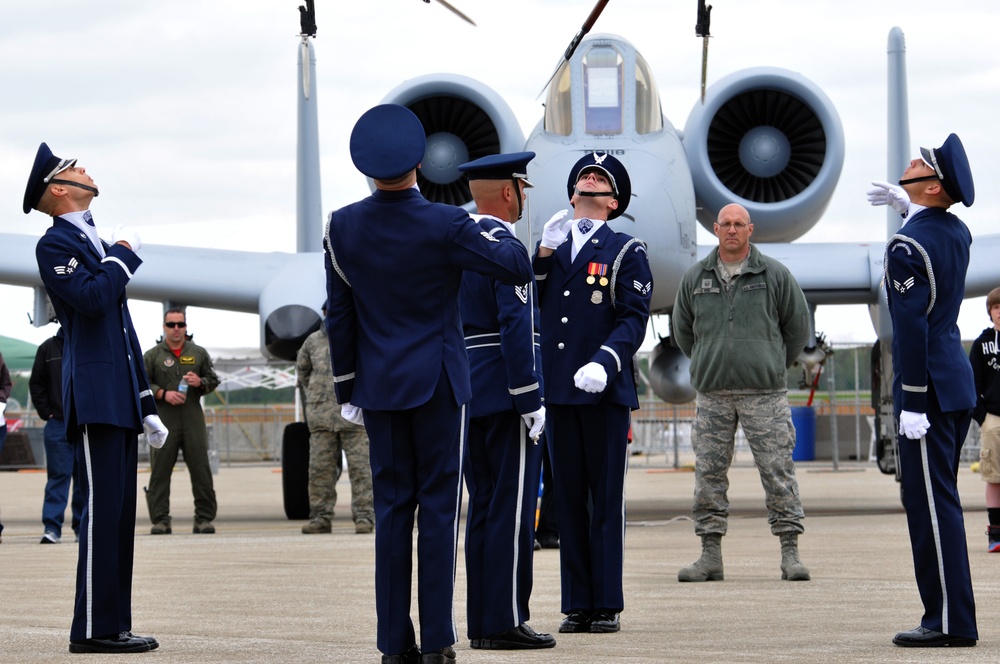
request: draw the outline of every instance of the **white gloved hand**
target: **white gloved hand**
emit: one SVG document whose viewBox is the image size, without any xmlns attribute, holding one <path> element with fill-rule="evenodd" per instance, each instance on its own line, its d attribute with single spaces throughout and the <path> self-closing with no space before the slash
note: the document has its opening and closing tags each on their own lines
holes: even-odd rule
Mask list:
<svg viewBox="0 0 1000 664">
<path fill-rule="evenodd" d="M 925 413 L 917 413 L 903 410 L 901 413 L 899 423 L 899 433 L 905 435 L 907 438 L 915 440 L 922 438 L 930 428 L 930 424 Z"/>
<path fill-rule="evenodd" d="M 363 410 L 359 407 L 355 406 L 348 402 L 349 403 L 342 404 L 341 411 L 341 416 L 346 420 L 357 425 L 364 425 Z"/>
<path fill-rule="evenodd" d="M 579 369 L 574 376 L 574 382 L 576 387 L 584 391 L 591 393 L 598 393 L 603 391 L 607 384 L 607 373 L 603 366 L 595 362 L 590 362 Z"/>
<path fill-rule="evenodd" d="M 2 416 L 5 410 L 6 406 L 6 402 L 0 402 L 0 416 Z"/>
<path fill-rule="evenodd" d="M 112 232 L 112 245 L 123 241 L 129 244 L 131 251 L 138 252 L 141 247 L 141 239 L 138 233 L 135 229 L 118 224 Z"/>
<path fill-rule="evenodd" d="M 569 217 L 570 213 L 568 209 L 563 209 L 553 215 L 544 225 L 540 246 L 554 250 L 558 248 L 567 238 L 573 219 Z"/>
<path fill-rule="evenodd" d="M 902 187 L 885 182 L 873 181 L 872 183 L 873 187 L 867 191 L 867 199 L 872 206 L 889 205 L 899 214 L 903 214 L 907 212 L 910 204 L 910 200 L 908 194 Z"/>
<path fill-rule="evenodd" d="M 536 444 L 539 437 L 544 427 L 545 421 L 545 407 L 541 406 L 538 410 L 528 413 L 522 414 L 521 416 L 525 423 L 529 428 L 529 435 Z"/>
<path fill-rule="evenodd" d="M 168 431 L 162 422 L 158 415 L 147 415 L 143 421 L 144 429 L 147 439 L 148 444 L 152 447 L 158 449 L 163 447 L 168 435 Z"/>
</svg>

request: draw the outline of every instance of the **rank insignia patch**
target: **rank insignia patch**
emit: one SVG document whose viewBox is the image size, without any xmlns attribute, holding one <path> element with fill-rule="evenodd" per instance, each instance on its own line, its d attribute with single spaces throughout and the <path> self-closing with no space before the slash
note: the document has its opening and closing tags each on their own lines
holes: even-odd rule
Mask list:
<svg viewBox="0 0 1000 664">
<path fill-rule="evenodd" d="M 59 275 L 68 275 L 73 273 L 79 264 L 76 258 L 71 258 L 66 266 L 54 266 L 54 272 Z"/>
<path fill-rule="evenodd" d="M 499 243 L 500 241 L 491 235 L 491 234 L 484 230 L 479 233 L 490 242 Z"/>
<path fill-rule="evenodd" d="M 648 295 L 651 289 L 651 282 L 649 282 L 644 285 L 637 281 L 633 281 L 633 285 L 636 291 L 642 295 Z"/>
<path fill-rule="evenodd" d="M 914 277 L 910 277 L 901 283 L 899 281 L 893 280 L 894 287 L 900 294 L 904 294 L 913 286 L 915 282 Z"/>
<path fill-rule="evenodd" d="M 516 295 L 520 301 L 524 304 L 526 304 L 528 299 L 528 290 L 529 286 L 527 284 L 523 286 L 515 286 L 514 289 Z"/>
</svg>

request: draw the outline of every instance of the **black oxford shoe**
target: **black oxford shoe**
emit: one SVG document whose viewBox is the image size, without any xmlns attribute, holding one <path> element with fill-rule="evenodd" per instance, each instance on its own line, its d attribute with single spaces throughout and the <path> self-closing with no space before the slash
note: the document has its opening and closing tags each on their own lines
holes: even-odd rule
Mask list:
<svg viewBox="0 0 1000 664">
<path fill-rule="evenodd" d="M 420 664 L 454 664 L 456 661 L 456 654 L 454 649 L 450 645 L 439 650 L 421 653 L 420 658 Z"/>
<path fill-rule="evenodd" d="M 136 635 L 129 631 L 120 632 L 119 639 L 127 639 L 132 638 L 142 640 L 146 642 L 150 645 L 150 650 L 155 650 L 160 646 L 156 638 Z"/>
<path fill-rule="evenodd" d="M 591 618 L 589 631 L 592 633 L 612 633 L 620 631 L 620 622 L 619 613 L 608 610 L 599 610 Z"/>
<path fill-rule="evenodd" d="M 135 653 L 151 651 L 152 647 L 146 640 L 134 637 L 123 637 L 119 635 L 114 635 L 109 637 L 70 641 L 69 648 L 69 653 Z"/>
<path fill-rule="evenodd" d="M 578 633 L 590 631 L 590 618 L 589 613 L 581 610 L 573 610 L 564 618 L 559 628 L 559 633 Z"/>
<path fill-rule="evenodd" d="M 925 628 L 921 626 L 909 631 L 897 633 L 892 641 L 896 645 L 902 647 L 973 647 L 977 645 L 977 640 L 966 637 L 953 636 Z"/>
<path fill-rule="evenodd" d="M 504 650 L 553 648 L 556 644 L 555 639 L 549 634 L 535 632 L 527 623 L 523 623 L 517 627 L 479 639 L 472 639 L 470 644 L 473 649 L 491 649 Z"/>
<path fill-rule="evenodd" d="M 381 664 L 419 664 L 421 655 L 419 649 L 414 645 L 404 652 L 404 653 L 392 655 L 382 655 L 381 660 Z"/>
</svg>

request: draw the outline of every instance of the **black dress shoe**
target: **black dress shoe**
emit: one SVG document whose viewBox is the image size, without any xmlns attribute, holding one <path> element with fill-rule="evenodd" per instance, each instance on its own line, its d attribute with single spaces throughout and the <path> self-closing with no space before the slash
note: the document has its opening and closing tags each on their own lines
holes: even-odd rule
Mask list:
<svg viewBox="0 0 1000 664">
<path fill-rule="evenodd" d="M 472 639 L 470 644 L 473 649 L 495 649 L 504 650 L 553 648 L 556 644 L 555 640 L 550 634 L 536 633 L 527 623 L 523 623 L 517 627 L 479 639 Z"/>
<path fill-rule="evenodd" d="M 573 610 L 564 618 L 559 628 L 559 633 L 578 633 L 590 631 L 590 617 L 589 613 L 581 610 Z"/>
<path fill-rule="evenodd" d="M 589 632 L 594 633 L 612 633 L 620 631 L 620 622 L 619 613 L 609 610 L 600 610 L 595 613 L 591 619 Z"/>
<path fill-rule="evenodd" d="M 401 654 L 387 655 L 382 655 L 381 660 L 381 664 L 419 664 L 421 655 L 419 649 L 413 644 L 408 650 Z"/>
<path fill-rule="evenodd" d="M 456 661 L 456 652 L 451 646 L 447 646 L 442 649 L 430 652 L 423 652 L 420 656 L 419 664 L 454 664 Z"/>
<path fill-rule="evenodd" d="M 145 640 L 133 637 L 124 638 L 120 635 L 107 636 L 109 637 L 70 641 L 69 648 L 69 653 L 133 653 L 146 652 L 152 649 L 149 643 Z"/>
<path fill-rule="evenodd" d="M 150 645 L 150 650 L 156 650 L 159 646 L 158 642 L 154 637 L 139 636 L 134 634 L 130 631 L 125 631 L 120 633 L 119 638 L 122 639 L 126 639 L 133 638 L 145 641 Z"/>
<path fill-rule="evenodd" d="M 977 645 L 977 640 L 967 637 L 953 636 L 925 628 L 921 626 L 909 631 L 897 633 L 892 641 L 896 645 L 902 647 L 973 647 Z"/>
<path fill-rule="evenodd" d="M 537 538 L 538 543 L 540 544 L 542 548 L 549 549 L 559 549 L 559 540 L 557 536 L 551 535 L 542 535 Z"/>
</svg>

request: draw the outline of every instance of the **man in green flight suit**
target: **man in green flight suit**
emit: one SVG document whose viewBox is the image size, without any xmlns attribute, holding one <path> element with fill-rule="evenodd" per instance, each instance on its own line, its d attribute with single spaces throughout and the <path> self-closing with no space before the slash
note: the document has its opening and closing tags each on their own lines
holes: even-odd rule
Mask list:
<svg viewBox="0 0 1000 664">
<path fill-rule="evenodd" d="M 208 351 L 192 342 L 186 331 L 186 315 L 181 309 L 171 309 L 165 313 L 162 340 L 144 354 L 144 363 L 160 416 L 170 432 L 162 449 L 150 449 L 150 477 L 146 497 L 152 526 L 151 535 L 172 533 L 169 502 L 171 475 L 180 449 L 190 474 L 195 508 L 193 532 L 197 534 L 215 534 L 214 521 L 217 507 L 208 453 L 208 436 L 200 398 L 216 389 L 220 382 L 215 372 Z"/>
</svg>

